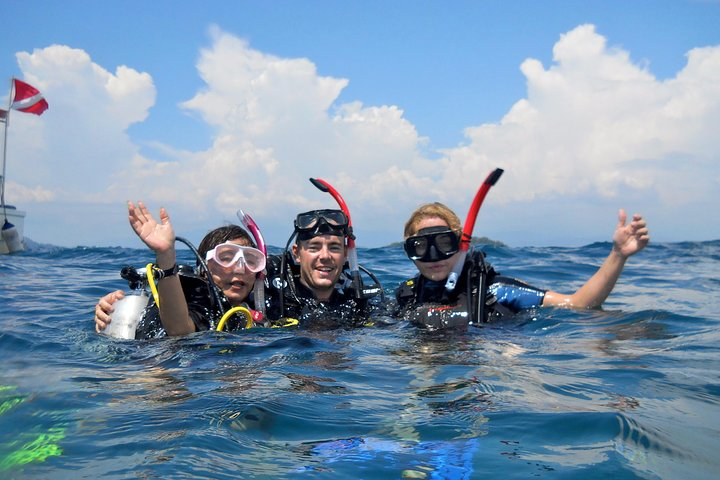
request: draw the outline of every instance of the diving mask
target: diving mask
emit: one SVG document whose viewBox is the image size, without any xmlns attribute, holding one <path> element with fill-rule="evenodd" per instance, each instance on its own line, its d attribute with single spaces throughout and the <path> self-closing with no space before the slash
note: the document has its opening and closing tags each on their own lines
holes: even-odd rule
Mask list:
<svg viewBox="0 0 720 480">
<path fill-rule="evenodd" d="M 330 209 L 310 211 L 298 214 L 294 224 L 299 239 L 306 239 L 325 234 L 339 236 L 352 236 L 348 219 L 344 212 L 340 210 Z"/>
<path fill-rule="evenodd" d="M 404 248 L 407 255 L 412 260 L 424 262 L 434 262 L 444 260 L 450 257 L 459 251 L 459 238 L 456 232 L 444 226 L 436 226 L 422 229 L 415 235 L 407 238 L 404 244 Z"/>
<path fill-rule="evenodd" d="M 229 242 L 225 242 L 208 251 L 206 255 L 206 261 L 212 260 L 222 267 L 227 268 L 231 267 L 240 262 L 241 266 L 254 273 L 262 271 L 266 265 L 266 257 L 261 251 L 253 247 L 239 245 Z"/>
</svg>

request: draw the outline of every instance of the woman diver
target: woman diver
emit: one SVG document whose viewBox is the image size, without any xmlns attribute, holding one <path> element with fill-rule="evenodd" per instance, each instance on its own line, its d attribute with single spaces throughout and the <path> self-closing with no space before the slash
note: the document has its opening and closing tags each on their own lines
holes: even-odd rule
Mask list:
<svg viewBox="0 0 720 480">
<path fill-rule="evenodd" d="M 174 336 L 212 328 L 225 321 L 225 313 L 234 310 L 242 312 L 241 322 L 232 316 L 227 324 L 228 330 L 250 326 L 256 321 L 262 322 L 262 313 L 250 309 L 248 297 L 253 288 L 257 274 L 265 269 L 266 255 L 256 248 L 247 232 L 239 226 L 231 225 L 216 228 L 205 235 L 198 248 L 198 263 L 207 267 L 204 279 L 196 275 L 181 275 L 176 260 L 176 237 L 167 211 L 161 207 L 159 224 L 141 201 L 137 206 L 128 202 L 128 219 L 135 233 L 156 254 L 156 264 L 151 268 L 157 281 L 157 297 L 154 304 L 146 309 L 136 330 L 136 339 L 154 338 L 167 335 Z M 95 308 L 96 332 L 102 332 L 110 321 L 114 303 L 125 295 L 120 289 L 101 298 Z M 216 287 L 223 295 L 214 295 Z M 200 261 L 204 258 L 206 263 Z"/>
<path fill-rule="evenodd" d="M 600 268 L 581 288 L 571 295 L 536 288 L 512 278 L 499 275 L 484 259 L 484 252 L 476 251 L 466 257 L 460 252 L 461 224 L 457 215 L 445 205 L 436 202 L 420 206 L 411 215 L 404 227 L 404 248 L 407 255 L 415 264 L 419 272 L 417 276 L 400 284 L 396 294 L 399 309 L 397 313 L 415 323 L 432 328 L 451 327 L 486 322 L 503 315 L 537 307 L 599 308 L 611 292 L 624 267 L 627 258 L 643 249 L 649 241 L 649 233 L 643 216 L 635 214 L 628 225 L 625 210 L 619 210 L 619 221 L 614 232 L 612 250 Z M 457 267 L 463 267 L 454 287 L 449 289 L 447 279 Z M 464 264 L 456 265 L 460 260 Z"/>
</svg>

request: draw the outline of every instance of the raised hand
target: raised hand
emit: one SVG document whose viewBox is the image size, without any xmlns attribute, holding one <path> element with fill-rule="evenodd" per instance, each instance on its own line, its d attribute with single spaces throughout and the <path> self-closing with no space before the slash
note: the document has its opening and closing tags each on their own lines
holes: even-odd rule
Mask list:
<svg viewBox="0 0 720 480">
<path fill-rule="evenodd" d="M 621 208 L 618 213 L 618 223 L 613 236 L 613 249 L 622 256 L 626 258 L 642 250 L 648 243 L 650 239 L 649 232 L 645 221 L 642 216 L 638 214 L 634 214 L 631 222 L 626 225 L 627 213 Z"/>
<path fill-rule="evenodd" d="M 175 235 L 169 216 L 164 208 L 160 208 L 160 223 L 157 222 L 152 215 L 140 200 L 136 207 L 132 202 L 128 202 L 128 216 L 130 224 L 137 235 L 149 248 L 157 253 L 174 249 Z"/>
</svg>

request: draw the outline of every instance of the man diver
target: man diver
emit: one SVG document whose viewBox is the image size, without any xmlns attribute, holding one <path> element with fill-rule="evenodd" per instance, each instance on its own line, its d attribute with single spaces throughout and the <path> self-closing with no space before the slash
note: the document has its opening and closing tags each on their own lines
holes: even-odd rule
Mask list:
<svg viewBox="0 0 720 480">
<path fill-rule="evenodd" d="M 368 298 L 372 296 L 360 285 L 355 284 L 346 272 L 348 253 L 348 241 L 354 237 L 347 215 L 340 209 L 323 209 L 301 213 L 295 218 L 293 234 L 287 244 L 296 238 L 291 250 L 286 249 L 283 255 L 269 256 L 266 289 L 269 293 L 267 314 L 271 318 L 297 318 L 302 326 L 320 327 L 355 326 L 361 325 L 367 321 L 369 309 Z"/>
<path fill-rule="evenodd" d="M 574 294 L 568 295 L 534 287 L 512 278 L 499 275 L 484 259 L 484 252 L 476 251 L 467 256 L 455 288 L 449 290 L 446 282 L 460 255 L 459 250 L 461 223 L 457 215 L 445 205 L 437 202 L 423 205 L 413 212 L 405 225 L 404 233 L 406 254 L 415 264 L 419 272 L 418 276 L 401 283 L 396 292 L 398 307 L 397 315 L 402 316 L 417 324 L 433 329 L 478 324 L 526 309 L 540 307 L 599 308 L 611 292 L 623 269 L 627 258 L 642 250 L 649 241 L 649 232 L 643 216 L 635 214 L 628 225 L 625 210 L 619 210 L 619 220 L 614 233 L 611 252 L 596 273 Z"/>
</svg>

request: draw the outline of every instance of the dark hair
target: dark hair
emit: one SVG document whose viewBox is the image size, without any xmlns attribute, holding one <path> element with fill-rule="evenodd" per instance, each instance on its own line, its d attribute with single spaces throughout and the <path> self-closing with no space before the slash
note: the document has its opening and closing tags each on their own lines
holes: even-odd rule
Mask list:
<svg viewBox="0 0 720 480">
<path fill-rule="evenodd" d="M 248 246 L 256 247 L 256 246 L 251 236 L 241 226 L 230 224 L 212 230 L 205 235 L 198 247 L 198 252 L 204 260 L 207 252 L 222 243 L 232 240 L 242 239 L 241 244 Z"/>
</svg>

